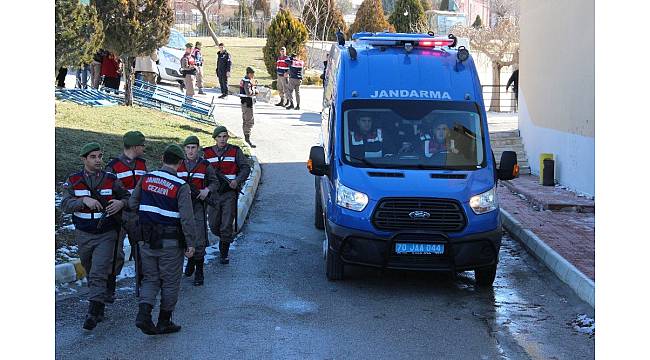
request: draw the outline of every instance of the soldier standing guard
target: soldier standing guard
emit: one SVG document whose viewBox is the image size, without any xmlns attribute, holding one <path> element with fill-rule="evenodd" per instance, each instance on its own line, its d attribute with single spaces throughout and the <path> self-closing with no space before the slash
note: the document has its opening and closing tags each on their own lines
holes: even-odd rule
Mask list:
<svg viewBox="0 0 650 360">
<path fill-rule="evenodd" d="M 146 174 L 147 170 L 146 163 L 142 157 L 144 153 L 145 145 L 145 136 L 139 131 L 129 131 L 123 135 L 123 154 L 116 158 L 110 160 L 105 169 L 105 171 L 115 174 L 127 191 L 132 193 L 136 185 L 142 176 Z M 124 209 L 122 216 L 122 227 L 120 230 L 118 248 L 118 256 L 115 271 L 109 280 L 108 289 L 109 294 L 108 303 L 114 302 L 115 282 L 116 276 L 121 273 L 123 267 L 125 256 L 123 245 L 126 235 L 129 234 L 129 238 L 131 249 L 130 260 L 133 260 L 134 249 L 136 244 L 134 243 L 132 234 L 137 218 L 137 214 L 128 208 Z"/>
<path fill-rule="evenodd" d="M 198 88 L 198 94 L 205 95 L 205 92 L 203 92 L 203 59 L 201 51 L 201 46 L 202 46 L 201 42 L 197 41 L 194 46 L 194 51 L 193 49 L 192 55 L 195 60 L 195 64 L 197 72 L 196 73 L 196 84 Z"/>
<path fill-rule="evenodd" d="M 75 226 L 75 237 L 78 245 L 81 262 L 87 273 L 89 292 L 89 310 L 83 325 L 84 329 L 91 330 L 104 319 L 105 304 L 109 295 L 107 291 L 107 284 L 115 266 L 118 238 L 120 224 L 115 216 L 127 205 L 129 194 L 123 187 L 115 175 L 101 170 L 103 154 L 98 143 L 88 143 L 83 146 L 80 155 L 85 168 L 80 172 L 69 176 L 63 186 L 63 197 L 61 205 L 62 210 L 67 213 L 72 213 L 72 219 Z"/>
<path fill-rule="evenodd" d="M 300 87 L 302 82 L 304 62 L 299 59 L 298 55 L 294 53 L 291 57 L 285 60 L 289 65 L 289 81 L 286 97 L 289 104 L 286 108 L 287 110 L 294 109 L 294 105 L 292 93 L 295 91 L 296 95 L 296 103 L 295 110 L 300 110 Z"/>
<path fill-rule="evenodd" d="M 253 148 L 257 147 L 250 141 L 250 135 L 254 122 L 254 103 L 256 102 L 255 97 L 259 92 L 257 89 L 257 82 L 254 78 L 254 69 L 251 67 L 246 67 L 246 74 L 240 82 L 240 91 L 243 125 L 243 132 L 245 137 L 245 141 Z"/>
<path fill-rule="evenodd" d="M 180 61 L 181 63 L 181 73 L 184 77 L 184 86 L 186 91 L 186 95 L 191 97 L 195 94 L 194 91 L 194 84 L 195 76 L 197 72 L 194 58 L 192 55 L 192 51 L 193 45 L 187 42 L 185 52 L 183 56 Z"/>
<path fill-rule="evenodd" d="M 215 169 L 220 181 L 224 183 L 219 188 L 215 206 L 208 208 L 208 219 L 211 231 L 220 238 L 219 246 L 220 252 L 220 264 L 229 264 L 229 249 L 232 242 L 234 233 L 233 228 L 237 212 L 237 200 L 240 189 L 250 174 L 251 168 L 248 160 L 239 147 L 228 143 L 229 135 L 225 126 L 217 126 L 213 133 L 213 137 L 216 141 L 216 145 L 202 149 L 205 157 Z"/>
<path fill-rule="evenodd" d="M 285 94 L 288 87 L 288 75 L 285 75 L 288 73 L 289 67 L 285 61 L 288 57 L 286 55 L 286 48 L 281 46 L 280 52 L 280 56 L 276 59 L 277 88 L 280 98 L 280 102 L 274 105 L 277 106 L 284 106 L 288 105 L 288 101 L 285 102 Z"/>
<path fill-rule="evenodd" d="M 142 283 L 139 294 L 139 311 L 136 318 L 136 326 L 144 333 L 148 335 L 171 333 L 180 331 L 181 327 L 172 322 L 171 317 L 177 303 L 183 269 L 183 253 L 189 258 L 193 256 L 196 240 L 195 225 L 190 186 L 176 175 L 184 156 L 182 148 L 174 143 L 166 147 L 163 156 L 163 165 L 160 170 L 151 172 L 142 177 L 129 200 L 130 209 L 137 209 L 141 234 L 138 244 L 139 260 L 142 270 Z M 159 291 L 161 296 L 158 323 L 154 326 L 151 313 Z"/>
<path fill-rule="evenodd" d="M 190 185 L 196 226 L 196 233 L 197 239 L 195 249 L 194 256 L 189 258 L 185 271 L 187 277 L 195 275 L 193 283 L 194 286 L 201 286 L 204 282 L 204 276 L 203 269 L 205 253 L 205 248 L 208 244 L 207 223 L 207 205 L 213 204 L 211 193 L 216 194 L 219 186 L 219 182 L 214 169 L 207 160 L 199 157 L 200 144 L 198 137 L 191 135 L 183 143 L 185 154 L 185 159 L 180 165 L 177 171 L 177 176 L 186 181 Z"/>
</svg>

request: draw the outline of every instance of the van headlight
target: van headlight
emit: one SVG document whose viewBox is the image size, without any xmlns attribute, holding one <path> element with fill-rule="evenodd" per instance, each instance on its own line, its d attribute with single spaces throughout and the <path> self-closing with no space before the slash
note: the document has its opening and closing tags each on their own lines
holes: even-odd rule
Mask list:
<svg viewBox="0 0 650 360">
<path fill-rule="evenodd" d="M 361 211 L 367 206 L 368 202 L 368 196 L 361 192 L 356 191 L 345 186 L 340 183 L 337 178 L 336 185 L 336 204 L 344 208 L 356 211 Z"/>
<path fill-rule="evenodd" d="M 469 204 L 475 214 L 483 214 L 497 209 L 498 205 L 498 201 L 496 191 L 496 186 L 486 192 L 476 195 L 470 198 Z"/>
</svg>

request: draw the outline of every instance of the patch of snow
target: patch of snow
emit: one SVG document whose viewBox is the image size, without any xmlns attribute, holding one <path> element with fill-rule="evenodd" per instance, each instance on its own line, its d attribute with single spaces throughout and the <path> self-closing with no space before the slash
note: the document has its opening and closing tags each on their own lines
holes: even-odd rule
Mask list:
<svg viewBox="0 0 650 360">
<path fill-rule="evenodd" d="M 580 333 L 587 334 L 590 336 L 595 336 L 595 320 L 591 318 L 584 314 L 579 314 L 576 318 L 569 323 L 573 328 L 575 330 Z"/>
<path fill-rule="evenodd" d="M 117 277 L 117 281 L 127 278 L 135 278 L 136 273 L 134 264 L 125 265 L 127 264 L 125 264 L 121 272 Z"/>
</svg>

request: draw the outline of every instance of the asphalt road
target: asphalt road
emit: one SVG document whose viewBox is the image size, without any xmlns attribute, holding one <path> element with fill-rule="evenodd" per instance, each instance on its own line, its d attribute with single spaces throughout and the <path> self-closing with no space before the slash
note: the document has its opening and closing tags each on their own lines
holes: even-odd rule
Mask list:
<svg viewBox="0 0 650 360">
<path fill-rule="evenodd" d="M 258 104 L 252 139 L 259 144 L 256 153 L 262 164 L 263 176 L 249 219 L 227 266 L 213 262 L 206 266 L 206 286 L 196 288 L 185 277 L 174 321 L 184 327 L 180 333 L 162 336 L 145 336 L 134 325 L 137 306 L 133 294 L 133 279 L 120 281 L 117 303 L 107 307 L 107 319 L 90 333 L 81 329 L 87 305 L 83 289 L 69 295 L 56 296 L 56 358 L 130 359 L 223 358 L 249 359 L 258 358 L 294 359 L 398 358 L 429 359 L 594 359 L 594 337 L 578 331 L 569 324 L 581 313 L 593 318 L 593 310 L 513 240 L 504 235 L 499 269 L 493 290 L 477 289 L 471 273 L 464 273 L 454 279 L 447 275 L 394 271 L 380 272 L 374 269 L 346 268 L 346 281 L 327 282 L 322 251 L 323 232 L 313 228 L 313 177 L 307 173 L 305 164 L 309 147 L 315 143 L 319 126 L 319 90 L 303 89 L 303 112 L 289 111 L 267 104 Z M 241 134 L 241 118 L 238 100 L 232 97 L 218 104 L 218 118 L 236 133 Z"/>
</svg>

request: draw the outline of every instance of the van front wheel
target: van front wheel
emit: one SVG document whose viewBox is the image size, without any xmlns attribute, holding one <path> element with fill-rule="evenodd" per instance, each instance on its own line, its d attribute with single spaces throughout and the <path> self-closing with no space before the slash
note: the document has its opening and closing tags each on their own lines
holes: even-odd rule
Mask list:
<svg viewBox="0 0 650 360">
<path fill-rule="evenodd" d="M 475 281 L 477 285 L 484 286 L 492 286 L 496 276 L 497 265 L 476 269 L 474 270 L 475 276 Z"/>
<path fill-rule="evenodd" d="M 335 253 L 328 249 L 326 256 L 326 275 L 328 280 L 331 281 L 342 280 L 344 273 L 344 265 L 341 259 L 339 254 Z"/>
</svg>

